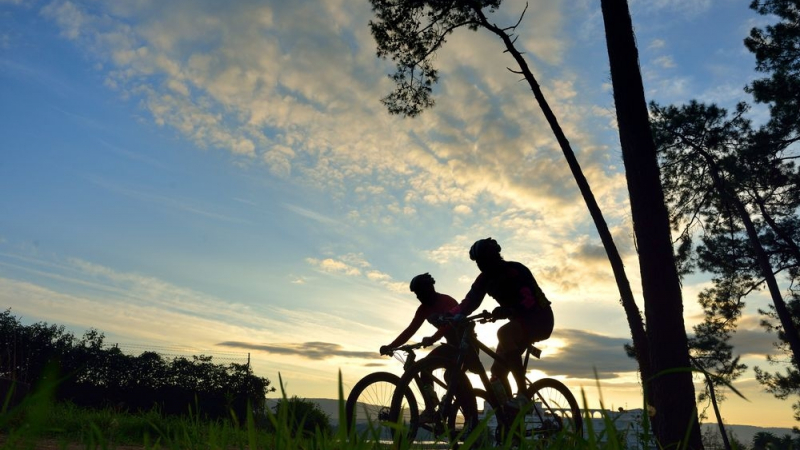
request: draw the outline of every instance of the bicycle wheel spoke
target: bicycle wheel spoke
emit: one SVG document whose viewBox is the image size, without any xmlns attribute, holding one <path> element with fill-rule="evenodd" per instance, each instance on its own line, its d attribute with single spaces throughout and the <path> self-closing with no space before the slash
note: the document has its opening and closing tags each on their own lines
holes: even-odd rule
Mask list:
<svg viewBox="0 0 800 450">
<path fill-rule="evenodd" d="M 380 441 L 391 441 L 393 432 L 389 424 L 392 419 L 391 412 L 391 401 L 400 378 L 393 374 L 385 372 L 377 372 L 368 375 L 356 384 L 348 397 L 346 405 L 347 425 L 353 429 L 357 435 L 362 435 L 371 440 Z M 416 405 L 406 406 L 410 408 Z"/>
<path fill-rule="evenodd" d="M 555 379 L 541 379 L 534 383 L 529 390 L 531 402 L 526 412 L 525 419 L 526 432 L 535 437 L 547 438 L 556 434 L 564 432 L 580 435 L 582 431 L 582 420 L 576 400 L 567 387 Z"/>
</svg>

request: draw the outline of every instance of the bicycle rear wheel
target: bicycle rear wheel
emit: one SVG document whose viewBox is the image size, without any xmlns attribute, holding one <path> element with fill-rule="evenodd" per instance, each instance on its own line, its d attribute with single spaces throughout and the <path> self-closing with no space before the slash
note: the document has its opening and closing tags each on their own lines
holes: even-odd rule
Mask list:
<svg viewBox="0 0 800 450">
<path fill-rule="evenodd" d="M 354 430 L 358 434 L 375 441 L 392 441 L 394 430 L 389 424 L 393 419 L 390 412 L 392 397 L 401 378 L 393 373 L 385 372 L 375 372 L 363 377 L 352 389 L 347 399 L 345 407 L 346 423 L 348 430 Z M 414 398 L 405 398 L 404 402 L 410 410 L 416 411 L 417 406 Z"/>
<path fill-rule="evenodd" d="M 581 413 L 577 401 L 567 386 L 555 379 L 549 378 L 544 378 L 536 381 L 529 386 L 526 393 L 531 402 L 525 412 L 525 419 L 526 438 L 539 439 L 548 439 L 562 432 L 582 437 L 583 431 L 583 425 Z"/>
<path fill-rule="evenodd" d="M 478 416 L 475 396 L 468 378 L 456 367 L 454 361 L 447 358 L 427 357 L 411 366 L 403 375 L 393 397 L 390 412 L 397 422 L 401 416 L 408 421 L 408 426 L 402 436 L 409 441 L 441 441 L 454 442 L 464 439 L 469 432 L 474 429 L 478 422 Z M 416 410 L 405 403 L 411 398 L 416 399 Z M 448 381 L 454 379 L 454 386 L 450 387 Z M 433 386 L 432 392 L 422 386 Z M 448 403 L 443 400 L 449 398 Z"/>
</svg>

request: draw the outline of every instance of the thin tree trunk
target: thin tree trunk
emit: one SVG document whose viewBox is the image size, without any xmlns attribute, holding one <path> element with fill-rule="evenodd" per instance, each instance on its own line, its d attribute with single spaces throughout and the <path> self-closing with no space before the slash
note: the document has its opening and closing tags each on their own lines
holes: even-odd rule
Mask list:
<svg viewBox="0 0 800 450">
<path fill-rule="evenodd" d="M 702 449 L 701 435 L 698 421 L 687 339 L 683 314 L 681 286 L 675 263 L 667 210 L 662 189 L 655 145 L 652 136 L 630 13 L 626 0 L 601 0 L 621 146 L 631 204 L 634 231 L 638 245 L 648 339 L 654 376 L 649 383 L 656 412 L 653 422 L 656 435 L 662 447 L 669 448 L 682 443 L 691 449 Z"/>
<path fill-rule="evenodd" d="M 731 192 L 725 184 L 715 160 L 706 152 L 694 146 L 695 150 L 703 156 L 710 168 L 710 173 L 717 189 L 724 200 L 734 207 L 746 230 L 751 247 L 755 253 L 757 262 L 767 285 L 775 309 L 784 331 L 785 338 L 788 343 L 795 361 L 800 361 L 800 335 L 781 293 L 768 256 L 759 239 L 757 231 L 744 204 L 735 192 Z"/>
<path fill-rule="evenodd" d="M 758 206 L 766 223 L 767 223 L 780 239 L 784 241 L 793 257 L 800 263 L 800 248 L 797 244 L 775 221 L 771 214 L 766 209 L 763 198 L 754 195 L 754 199 Z"/>
<path fill-rule="evenodd" d="M 730 442 L 720 411 L 715 391 L 715 387 L 711 376 L 698 361 L 690 356 L 693 363 L 699 368 L 703 369 L 703 373 L 706 380 L 706 384 L 708 388 L 710 398 L 723 442 L 724 448 L 726 450 L 732 450 Z"/>
<path fill-rule="evenodd" d="M 502 29 L 489 23 L 479 6 L 473 7 L 479 16 L 483 27 L 494 33 L 502 39 L 508 52 L 513 56 L 519 67 L 521 72 L 528 83 L 560 146 L 592 217 L 610 262 L 621 297 L 621 303 L 624 309 L 632 337 L 634 349 L 642 380 L 648 380 L 653 374 L 650 368 L 650 356 L 645 329 L 640 311 L 636 303 L 626 275 L 623 262 L 599 207 L 574 153 L 555 116 L 545 98 L 536 80 L 521 53 L 515 48 L 513 39 Z"/>
</svg>

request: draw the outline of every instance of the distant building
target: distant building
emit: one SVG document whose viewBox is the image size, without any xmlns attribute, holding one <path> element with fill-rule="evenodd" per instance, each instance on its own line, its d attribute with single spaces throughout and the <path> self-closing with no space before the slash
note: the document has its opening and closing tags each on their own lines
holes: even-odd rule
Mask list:
<svg viewBox="0 0 800 450">
<path fill-rule="evenodd" d="M 641 409 L 625 410 L 621 407 L 617 411 L 596 409 L 586 410 L 582 410 L 584 415 L 584 421 L 587 415 L 591 418 L 591 428 L 601 441 L 608 441 L 608 436 L 607 423 L 613 424 L 618 439 L 624 442 L 627 449 L 652 450 L 658 448 L 654 439 L 652 432 L 652 426 L 648 431 L 648 435 L 646 438 L 643 420 L 645 412 Z M 589 423 L 584 423 L 584 436 L 588 433 L 589 427 Z"/>
<path fill-rule="evenodd" d="M 607 442 L 611 434 L 607 428 L 607 424 L 613 424 L 614 429 L 613 433 L 617 440 L 624 442 L 624 448 L 631 450 L 656 450 L 657 446 L 650 430 L 648 439 L 644 436 L 643 409 L 624 410 L 620 407 L 617 411 L 598 409 L 582 410 L 584 420 L 583 427 L 583 433 L 586 437 L 591 430 L 600 442 Z M 487 426 L 491 429 L 495 429 L 497 424 L 496 419 L 491 412 L 491 407 L 486 401 L 480 412 L 480 418 L 483 419 L 488 416 Z M 534 426 L 534 422 L 538 421 L 533 414 L 529 414 L 526 422 Z M 562 409 L 556 411 L 561 411 L 567 414 L 570 410 Z M 587 415 L 590 420 L 586 421 Z"/>
</svg>

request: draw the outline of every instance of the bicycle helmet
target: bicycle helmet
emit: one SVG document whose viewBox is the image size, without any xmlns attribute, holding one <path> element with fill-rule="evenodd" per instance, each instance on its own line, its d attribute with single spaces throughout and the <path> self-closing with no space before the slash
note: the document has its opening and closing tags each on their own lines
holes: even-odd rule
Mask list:
<svg viewBox="0 0 800 450">
<path fill-rule="evenodd" d="M 411 281 L 410 284 L 410 289 L 412 292 L 416 292 L 421 289 L 428 288 L 432 287 L 435 283 L 434 279 L 429 273 L 426 273 L 415 276 Z"/>
<path fill-rule="evenodd" d="M 494 259 L 499 257 L 500 255 L 501 248 L 497 241 L 489 237 L 489 238 L 478 240 L 472 246 L 469 251 L 470 260 L 476 261 L 479 259 Z"/>
</svg>

